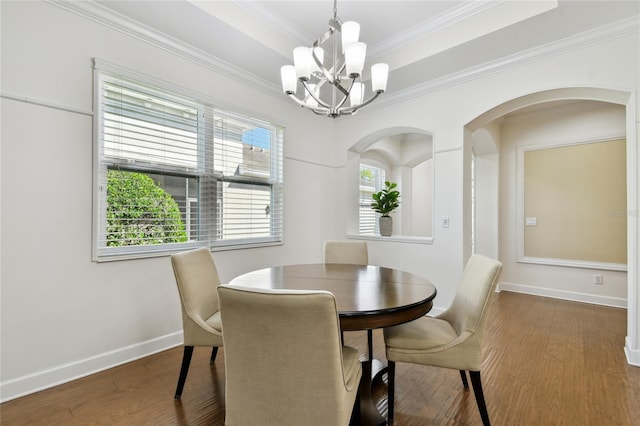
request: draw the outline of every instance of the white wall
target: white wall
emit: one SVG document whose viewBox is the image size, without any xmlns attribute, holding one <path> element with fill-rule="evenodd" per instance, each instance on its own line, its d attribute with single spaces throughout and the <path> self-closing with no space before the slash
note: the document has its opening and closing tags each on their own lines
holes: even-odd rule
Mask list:
<svg viewBox="0 0 640 426">
<path fill-rule="evenodd" d="M 92 58 L 98 58 L 197 91 L 226 106 L 276 121 L 285 126 L 285 245 L 267 248 L 218 252 L 214 253 L 222 281 L 227 281 L 240 273 L 274 264 L 321 261 L 323 239 L 345 229 L 338 203 L 329 205 L 317 202 L 319 196 L 330 198 L 343 177 L 336 166 L 332 124 L 306 113 L 282 96 L 274 97 L 251 89 L 182 58 L 44 2 L 1 2 L 2 101 L 1 228 L 1 396 L 3 400 L 181 343 L 181 316 L 173 274 L 167 257 L 105 263 L 91 263 L 92 179 Z"/>
<path fill-rule="evenodd" d="M 322 239 L 345 237 L 347 206 L 347 149 L 371 133 L 391 127 L 407 127 L 430 130 L 434 135 L 435 226 L 432 245 L 385 241 L 369 242 L 371 263 L 404 269 L 427 277 L 438 287 L 436 310 L 448 306 L 454 294 L 464 261 L 462 154 L 466 124 L 484 112 L 517 96 L 557 87 L 596 86 L 634 91 L 638 89 L 638 38 L 636 33 L 512 68 L 400 103 L 364 110 L 350 119 L 325 121 L 290 104 L 284 96 L 275 97 L 248 88 L 205 67 L 44 2 L 1 2 L 2 95 L 1 220 L 1 399 L 8 399 L 180 343 L 180 311 L 168 257 L 96 264 L 91 262 L 92 62 L 93 56 L 200 92 L 244 112 L 253 112 L 285 125 L 285 245 L 269 248 L 215 252 L 222 281 L 249 270 L 275 264 L 320 261 Z M 317 196 L 336 197 L 340 201 L 322 206 Z M 450 228 L 439 227 L 442 216 L 450 217 Z M 640 336 L 632 336 L 630 350 L 635 353 Z"/>
<path fill-rule="evenodd" d="M 341 145 L 346 148 L 387 127 L 403 126 L 421 128 L 434 134 L 435 199 L 433 245 L 377 241 L 369 243 L 370 260 L 375 264 L 399 264 L 410 271 L 431 279 L 438 288 L 438 295 L 434 303 L 437 308 L 446 307 L 452 300 L 465 259 L 464 253 L 468 250 L 470 235 L 463 221 L 470 204 L 463 186 L 464 150 L 470 149 L 471 137 L 464 127 L 487 112 L 516 98 L 562 88 L 593 88 L 596 93 L 599 88 L 621 91 L 620 103 L 629 102 L 627 111 L 633 111 L 626 119 L 626 129 L 632 148 L 638 145 L 638 113 L 635 107 L 640 74 L 638 56 L 640 50 L 638 35 L 634 33 L 552 55 L 542 55 L 538 61 L 524 61 L 523 65 L 507 67 L 479 78 L 460 79 L 455 85 L 442 90 L 435 90 L 401 103 L 390 102 L 389 106 L 374 107 L 346 122 L 338 123 Z M 628 286 L 621 274 L 607 274 L 605 278 L 610 285 L 595 289 L 610 298 L 630 298 L 627 358 L 640 366 L 640 326 L 638 316 L 640 301 L 638 275 L 630 275 Z M 500 259 L 508 263 L 503 279 L 510 279 L 513 259 L 509 248 L 501 248 L 506 242 L 501 239 Z M 564 270 L 553 277 L 555 283 L 568 274 L 574 284 L 584 278 L 579 276 L 585 271 Z M 640 184 L 636 170 L 632 170 L 629 179 L 637 190 Z M 630 198 L 629 210 L 637 213 L 637 196 Z M 638 229 L 630 229 L 631 241 L 639 241 Z M 449 217 L 449 228 L 441 228 L 441 217 Z M 628 155 L 637 169 L 637 150 Z M 513 227 L 506 222 L 500 225 L 500 231 Z M 501 180 L 513 179 L 513 175 L 504 177 L 501 169 Z M 551 272 L 548 267 L 543 274 L 547 276 Z M 638 253 L 636 246 L 630 253 Z M 630 295 L 625 297 L 625 287 Z M 631 223 L 638 220 L 630 217 Z M 636 270 L 638 259 L 634 259 Z"/>
<path fill-rule="evenodd" d="M 614 138 L 617 139 L 626 133 L 624 107 L 619 105 L 595 103 L 572 104 L 509 117 L 503 122 L 501 137 L 502 146 L 500 164 L 500 256 L 503 262 L 501 288 L 568 299 L 588 301 L 613 306 L 626 306 L 627 288 L 627 274 L 624 272 L 518 263 L 519 255 L 521 251 L 518 245 L 518 217 L 517 194 L 522 191 L 517 188 L 517 154 L 520 147 L 535 147 Z M 593 285 L 593 273 L 603 274 L 604 285 Z"/>
<path fill-rule="evenodd" d="M 475 157 L 475 179 L 476 183 L 475 202 L 475 252 L 490 257 L 495 258 L 499 258 L 499 238 L 501 234 L 499 222 L 499 201 L 498 190 L 500 178 L 499 167 L 500 158 L 499 154 L 487 154 Z"/>
</svg>

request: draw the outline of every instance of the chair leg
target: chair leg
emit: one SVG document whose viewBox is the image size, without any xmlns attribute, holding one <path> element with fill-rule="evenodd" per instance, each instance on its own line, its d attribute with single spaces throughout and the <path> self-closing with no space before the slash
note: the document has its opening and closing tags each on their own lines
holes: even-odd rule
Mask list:
<svg viewBox="0 0 640 426">
<path fill-rule="evenodd" d="M 219 348 L 217 347 L 213 347 L 211 356 L 210 360 L 210 364 L 214 364 L 218 351 Z"/>
<path fill-rule="evenodd" d="M 470 371 L 470 377 L 472 382 L 477 404 L 481 417 L 484 426 L 490 426 L 489 415 L 486 406 L 482 388 L 481 380 L 481 376 L 479 371 Z"/>
<path fill-rule="evenodd" d="M 373 360 L 373 333 L 372 335 L 373 330 L 372 329 L 368 329 L 367 331 L 368 337 L 368 360 L 371 361 Z"/>
<path fill-rule="evenodd" d="M 176 399 L 180 399 L 186 379 L 189 367 L 193 352 L 194 346 L 184 346 L 184 350 L 182 363 L 178 382 L 174 398 Z"/>
<path fill-rule="evenodd" d="M 388 361 L 387 377 L 388 383 L 388 424 L 392 424 L 394 420 L 394 408 L 395 386 L 395 361 Z"/>
<path fill-rule="evenodd" d="M 469 388 L 466 374 L 465 370 L 460 370 L 461 380 L 462 378 L 463 386 L 466 390 L 467 389 Z"/>
<path fill-rule="evenodd" d="M 359 389 L 358 389 L 351 416 L 349 425 L 352 426 L 360 426 L 361 424 L 361 417 L 360 412 L 361 414 L 360 397 L 360 393 Z"/>
</svg>

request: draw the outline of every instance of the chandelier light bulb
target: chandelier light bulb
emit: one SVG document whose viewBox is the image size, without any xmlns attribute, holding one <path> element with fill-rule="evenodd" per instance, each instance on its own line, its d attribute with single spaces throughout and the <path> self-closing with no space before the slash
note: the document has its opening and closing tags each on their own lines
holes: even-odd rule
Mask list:
<svg viewBox="0 0 640 426">
<path fill-rule="evenodd" d="M 349 96 L 350 101 L 350 105 L 353 107 L 360 105 L 363 101 L 364 91 L 364 87 L 363 83 L 358 82 L 354 83 Z"/>
<path fill-rule="evenodd" d="M 286 94 L 292 94 L 296 92 L 297 88 L 297 84 L 296 71 L 294 65 L 286 65 L 281 68 L 281 76 L 283 91 Z"/>
<path fill-rule="evenodd" d="M 311 73 L 311 55 L 310 48 L 304 47 L 296 47 L 293 51 L 294 62 L 297 78 L 305 81 L 309 80 Z"/>
<path fill-rule="evenodd" d="M 388 64 L 383 63 L 379 63 L 371 66 L 371 70 L 372 92 L 385 92 L 388 78 Z"/>
<path fill-rule="evenodd" d="M 320 63 L 323 64 L 324 60 L 324 52 L 323 48 L 319 47 L 315 47 L 312 52 L 313 52 Z M 311 66 L 312 72 L 316 73 L 320 73 L 321 69 L 320 68 L 312 56 L 311 59 Z"/>
<path fill-rule="evenodd" d="M 351 44 L 358 42 L 359 38 L 360 26 L 358 22 L 352 21 L 348 21 L 343 23 L 341 28 L 342 42 L 342 49 L 343 53 L 346 53 L 346 47 Z"/>
<path fill-rule="evenodd" d="M 352 43 L 346 46 L 345 54 L 346 70 L 347 74 L 350 78 L 354 78 L 360 76 L 362 72 L 364 66 L 364 62 L 366 53 L 366 44 L 361 42 Z"/>
</svg>

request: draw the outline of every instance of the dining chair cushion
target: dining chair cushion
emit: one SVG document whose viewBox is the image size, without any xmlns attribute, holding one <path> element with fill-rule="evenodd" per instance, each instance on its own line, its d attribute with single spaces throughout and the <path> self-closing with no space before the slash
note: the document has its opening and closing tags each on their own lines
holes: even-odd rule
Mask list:
<svg viewBox="0 0 640 426">
<path fill-rule="evenodd" d="M 480 371 L 482 360 L 482 346 L 487 315 L 484 315 L 488 305 L 489 295 L 496 285 L 501 268 L 501 263 L 479 255 L 473 255 L 465 267 L 462 279 L 451 306 L 443 313 L 435 317 L 422 317 L 408 323 L 384 329 L 387 359 L 391 361 L 416 363 L 468 371 Z"/>
<path fill-rule="evenodd" d="M 221 319 L 220 312 L 218 311 L 205 321 L 207 325 L 217 332 L 221 333 L 222 331 Z"/>
</svg>

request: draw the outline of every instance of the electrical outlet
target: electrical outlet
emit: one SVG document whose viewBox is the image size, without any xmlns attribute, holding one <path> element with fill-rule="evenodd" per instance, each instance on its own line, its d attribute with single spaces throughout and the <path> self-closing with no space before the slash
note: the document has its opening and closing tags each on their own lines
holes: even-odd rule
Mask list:
<svg viewBox="0 0 640 426">
<path fill-rule="evenodd" d="M 449 226 L 449 217 L 442 217 L 442 227 L 444 228 L 448 228 Z"/>
<path fill-rule="evenodd" d="M 593 277 L 593 283 L 597 285 L 602 285 L 603 283 L 603 275 L 601 274 L 594 274 Z"/>
</svg>

